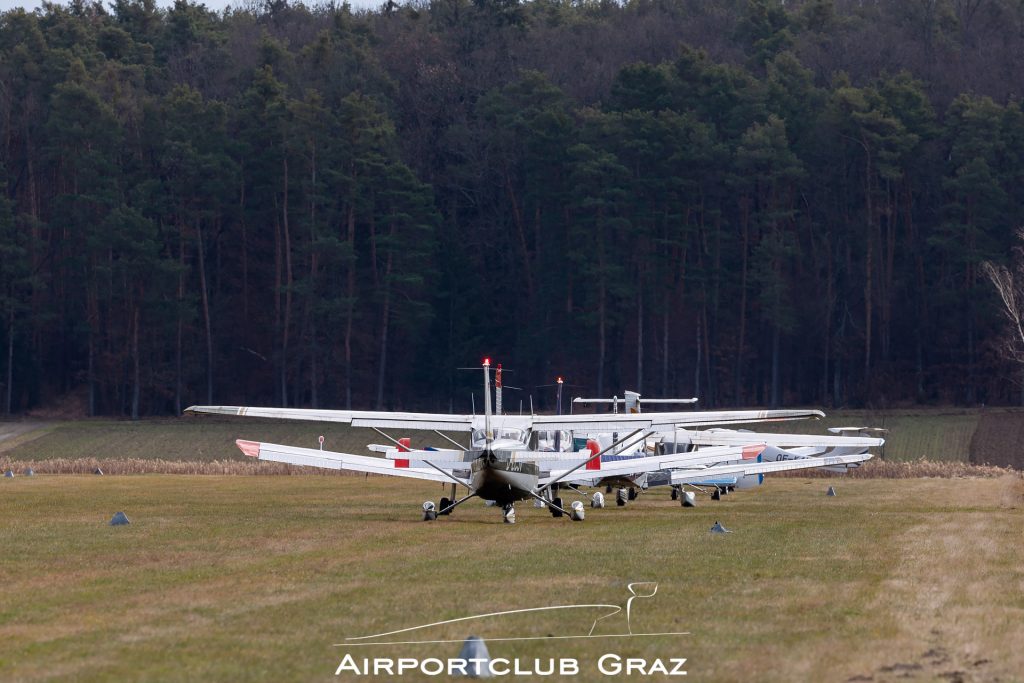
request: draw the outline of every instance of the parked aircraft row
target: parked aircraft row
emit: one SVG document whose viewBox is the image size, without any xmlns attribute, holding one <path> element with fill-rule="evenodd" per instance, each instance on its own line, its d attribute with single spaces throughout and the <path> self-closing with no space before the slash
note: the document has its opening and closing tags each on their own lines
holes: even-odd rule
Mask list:
<svg viewBox="0 0 1024 683">
<path fill-rule="evenodd" d="M 560 494 L 564 491 L 582 493 L 580 487 L 619 487 L 618 503 L 655 484 L 670 486 L 683 505 L 694 505 L 694 491 L 710 487 L 718 491 L 757 485 L 767 473 L 815 467 L 844 470 L 872 458 L 867 449 L 885 443 L 881 437 L 866 435 L 811 436 L 755 433 L 721 428 L 726 425 L 824 417 L 819 410 L 699 411 L 641 412 L 639 395 L 629 391 L 623 400 L 626 410 L 612 414 L 506 415 L 492 411 L 491 362 L 486 358 L 482 365 L 484 389 L 484 414 L 474 415 L 221 406 L 192 406 L 184 412 L 344 423 L 374 429 L 392 444 L 369 446 L 385 457 L 342 453 L 239 439 L 236 443 L 245 455 L 263 460 L 416 479 L 451 484 L 451 497 L 423 504 L 424 519 L 446 515 L 474 497 L 500 505 L 505 523 L 515 522 L 515 503 L 530 499 L 548 508 L 555 517 L 584 520 L 584 505 L 579 499 L 566 507 Z M 451 448 L 412 449 L 407 439 L 394 439 L 384 429 L 431 431 L 451 443 Z M 603 497 L 599 490 L 590 498 L 593 507 L 603 507 Z M 599 403 L 598 399 L 580 399 L 579 403 Z M 458 486 L 466 490 L 460 498 L 456 496 Z"/>
</svg>

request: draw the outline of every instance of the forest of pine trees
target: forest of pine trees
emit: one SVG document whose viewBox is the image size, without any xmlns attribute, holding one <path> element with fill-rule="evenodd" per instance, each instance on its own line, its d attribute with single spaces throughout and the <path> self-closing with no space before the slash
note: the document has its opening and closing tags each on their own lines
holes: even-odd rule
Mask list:
<svg viewBox="0 0 1024 683">
<path fill-rule="evenodd" d="M 551 389 L 534 389 L 563 374 L 583 394 L 699 395 L 702 406 L 767 405 L 871 406 L 1021 403 L 1020 369 L 999 355 L 1003 318 L 981 263 L 1006 261 L 1024 219 L 1024 5 L 1016 0 L 418 0 L 366 10 L 268 0 L 217 13 L 187 0 L 160 9 L 153 0 L 77 1 L 0 14 L 0 386 L 0 413 L 18 413 L 76 399 L 85 415 L 172 415 L 191 403 L 466 410 L 478 377 L 455 370 L 490 354 L 517 372 L 508 381 L 524 389 L 504 402 L 513 411 L 532 394 L 537 409 L 552 409 Z"/>
</svg>

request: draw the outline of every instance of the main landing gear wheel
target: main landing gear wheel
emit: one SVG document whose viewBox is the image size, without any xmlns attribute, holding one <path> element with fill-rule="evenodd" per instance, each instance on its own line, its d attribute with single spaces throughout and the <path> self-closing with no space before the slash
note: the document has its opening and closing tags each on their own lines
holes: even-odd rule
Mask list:
<svg viewBox="0 0 1024 683">
<path fill-rule="evenodd" d="M 559 518 L 563 516 L 562 510 L 556 508 L 562 508 L 562 499 L 559 497 L 555 497 L 552 501 L 552 506 L 549 506 L 549 510 L 554 518 Z"/>
<path fill-rule="evenodd" d="M 626 490 L 627 489 L 619 488 L 616 493 L 616 502 L 617 506 L 625 506 L 628 499 L 628 494 Z"/>
<path fill-rule="evenodd" d="M 674 501 L 678 499 L 679 495 L 679 491 L 676 487 L 672 487 L 671 492 L 671 500 L 673 500 Z"/>
<path fill-rule="evenodd" d="M 634 488 L 629 488 L 628 491 L 628 499 L 632 501 L 632 500 L 636 500 L 638 496 L 638 491 Z"/>
<path fill-rule="evenodd" d="M 446 510 L 450 505 L 452 501 L 445 497 L 441 497 L 440 501 L 438 514 L 445 515 L 449 515 L 451 510 Z"/>
<path fill-rule="evenodd" d="M 514 524 L 516 520 L 515 517 L 515 511 L 513 506 L 511 504 L 504 506 L 503 515 L 503 519 L 504 523 L 509 524 Z"/>
<path fill-rule="evenodd" d="M 437 516 L 437 512 L 434 503 L 431 501 L 425 501 L 422 506 L 424 514 L 423 521 L 431 521 L 436 520 Z"/>
</svg>

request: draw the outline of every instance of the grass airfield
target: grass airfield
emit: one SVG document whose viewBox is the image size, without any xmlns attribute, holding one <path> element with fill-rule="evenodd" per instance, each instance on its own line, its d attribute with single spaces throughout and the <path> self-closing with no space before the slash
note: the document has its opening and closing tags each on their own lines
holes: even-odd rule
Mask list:
<svg viewBox="0 0 1024 683">
<path fill-rule="evenodd" d="M 688 631 L 690 636 L 491 642 L 491 657 L 576 658 L 582 673 L 571 680 L 602 680 L 595 663 L 606 652 L 645 659 L 687 657 L 687 679 L 706 681 L 1024 681 L 1024 480 L 1012 475 L 1001 479 L 835 480 L 773 479 L 756 491 L 736 493 L 717 503 L 701 497 L 697 509 L 683 510 L 659 489 L 625 507 L 591 511 L 583 524 L 554 519 L 546 512 L 521 503 L 517 525 L 502 525 L 499 511 L 473 500 L 434 524 L 419 521 L 419 503 L 442 496 L 440 485 L 361 477 L 43 476 L 0 479 L 0 681 L 73 680 L 205 681 L 388 680 L 333 674 L 343 656 L 456 657 L 460 644 L 334 647 L 346 638 L 492 611 L 566 604 L 625 603 L 628 581 L 657 581 L 657 596 L 633 603 L 632 632 Z M 587 633 L 595 615 L 566 612 L 502 618 L 432 629 L 414 638 L 447 639 Z M 127 512 L 131 526 L 110 528 L 107 522 L 118 509 Z M 707 533 L 716 519 L 735 532 L 722 536 Z M 603 633 L 623 633 L 625 624 L 607 624 Z M 443 680 L 408 673 L 401 680 Z M 840 495 L 824 497 L 830 482 Z M 634 675 L 627 680 L 664 680 Z"/>
</svg>

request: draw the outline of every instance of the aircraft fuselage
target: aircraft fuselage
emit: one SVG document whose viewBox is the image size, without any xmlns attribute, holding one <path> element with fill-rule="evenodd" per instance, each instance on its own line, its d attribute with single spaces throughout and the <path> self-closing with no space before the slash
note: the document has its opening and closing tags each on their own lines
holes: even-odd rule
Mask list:
<svg viewBox="0 0 1024 683">
<path fill-rule="evenodd" d="M 503 457 L 493 451 L 482 451 L 478 457 L 471 461 L 471 471 L 470 484 L 474 492 L 481 498 L 494 501 L 503 506 L 511 504 L 516 501 L 532 498 L 532 493 L 537 487 L 539 469 L 536 463 L 525 461 L 516 461 L 511 458 Z"/>
</svg>

